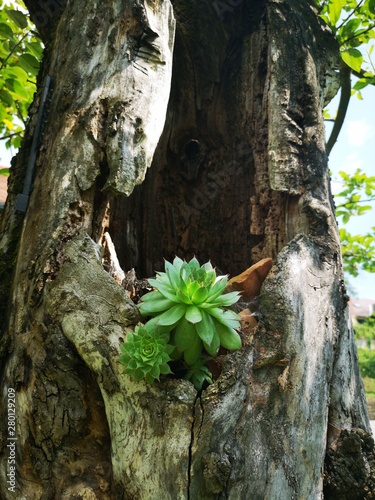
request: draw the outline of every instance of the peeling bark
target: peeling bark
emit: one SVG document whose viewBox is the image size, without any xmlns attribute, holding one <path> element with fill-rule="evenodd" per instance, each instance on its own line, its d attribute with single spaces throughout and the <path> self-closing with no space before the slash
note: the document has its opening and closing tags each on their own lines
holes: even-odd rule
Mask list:
<svg viewBox="0 0 375 500">
<path fill-rule="evenodd" d="M 64 3 L 51 31 L 44 30 L 47 47 L 40 81 L 49 73 L 53 82 L 28 210 L 24 218 L 14 210 L 16 195 L 20 192 L 40 97 L 37 92 L 23 148 L 13 164 L 9 196 L 1 222 L 0 271 L 9 273 L 0 286 L 9 305 L 0 342 L 2 385 L 0 498 L 12 498 L 7 487 L 7 436 L 6 391 L 10 386 L 16 390 L 17 418 L 17 494 L 23 498 L 172 499 L 251 499 L 333 498 L 346 490 L 347 498 L 360 498 L 373 486 L 373 447 L 342 275 L 339 240 L 330 196 L 321 107 L 332 91 L 326 88 L 337 61 L 337 46 L 309 4 L 295 0 L 243 1 L 220 17 L 213 2 L 176 0 L 91 2 L 83 8 L 77 0 Z M 275 263 L 253 305 L 259 325 L 246 337 L 241 350 L 226 357 L 219 380 L 198 394 L 188 381 L 169 378 L 149 386 L 124 375 L 118 361 L 120 344 L 139 319 L 137 309 L 122 286 L 122 270 L 136 269 L 139 276 L 149 276 L 174 254 L 210 259 L 224 272 L 238 274 L 262 258 L 273 258 Z M 108 268 L 103 265 L 103 246 L 109 247 Z M 360 465 L 351 468 L 353 449 Z M 10 262 L 15 263 L 13 276 L 8 272 Z M 103 234 L 109 229 L 114 245 Z"/>
</svg>

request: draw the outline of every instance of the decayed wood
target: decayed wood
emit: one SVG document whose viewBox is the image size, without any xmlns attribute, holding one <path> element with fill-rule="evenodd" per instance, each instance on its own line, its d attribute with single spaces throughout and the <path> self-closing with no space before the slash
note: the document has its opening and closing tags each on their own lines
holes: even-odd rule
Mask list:
<svg viewBox="0 0 375 500">
<path fill-rule="evenodd" d="M 17 399 L 18 493 L 26 498 L 168 499 L 265 498 L 322 498 L 323 472 L 327 445 L 326 492 L 339 491 L 337 468 L 347 438 L 354 443 L 359 435 L 366 447 L 370 441 L 368 419 L 359 374 L 342 275 L 337 231 L 331 207 L 320 103 L 326 74 L 335 59 L 336 49 L 308 3 L 291 0 L 240 3 L 222 19 L 211 2 L 174 0 L 173 9 L 168 1 L 112 2 L 68 2 L 50 38 L 43 70 L 55 79 L 30 203 L 19 241 L 10 310 L 0 347 L 3 364 L 3 389 L 14 385 Z M 275 263 L 260 289 L 255 312 L 258 322 L 238 352 L 227 355 L 219 379 L 199 394 L 189 382 L 171 378 L 149 386 L 124 375 L 118 360 L 120 342 L 140 318 L 126 291 L 104 269 L 102 263 L 103 230 L 109 225 L 120 267 L 152 272 L 175 253 L 211 258 L 223 272 L 239 273 L 261 258 L 272 257 Z M 7 249 L 19 222 L 12 211 L 17 190 L 13 190 L 7 208 L 1 249 Z M 6 498 L 6 416 L 1 405 L 1 441 L 0 496 Z M 174 15 L 177 20 L 173 78 L 171 82 Z M 15 171 L 20 175 L 25 158 L 20 154 Z M 361 485 L 361 490 L 372 482 L 370 470 Z M 361 451 L 365 473 L 370 454 Z M 124 202 L 113 197 L 113 192 L 125 194 Z"/>
<path fill-rule="evenodd" d="M 137 322 L 138 311 L 125 292 L 104 270 L 98 257 L 96 244 L 87 236 L 70 241 L 66 248 L 68 261 L 63 265 L 58 277 L 48 288 L 46 309 L 56 323 L 60 325 L 65 336 L 73 343 L 79 355 L 95 375 L 103 397 L 112 446 L 112 456 L 113 478 L 119 492 L 127 498 L 185 498 L 189 469 L 189 451 L 193 418 L 192 414 L 197 393 L 189 382 L 171 381 L 150 386 L 144 382 L 136 383 L 128 376 L 122 374 L 123 368 L 118 361 L 120 343 L 124 341 L 126 327 Z"/>
<path fill-rule="evenodd" d="M 101 499 L 122 497 L 124 488 L 113 473 L 119 469 L 112 467 L 109 423 L 105 415 L 105 405 L 97 383 L 61 327 L 45 310 L 45 285 L 57 277 L 61 267 L 69 258 L 64 246 L 74 237 L 88 232 L 98 243 L 108 220 L 108 195 L 102 194 L 102 190 L 130 193 L 136 184 L 141 182 L 150 163 L 161 132 L 169 98 L 175 23 L 170 2 L 163 0 L 154 2 L 91 2 L 83 8 L 81 2 L 71 2 L 62 10 L 54 30 L 48 33 L 47 49 L 41 75 L 51 74 L 53 84 L 46 111 L 46 119 L 28 211 L 24 220 L 14 209 L 16 194 L 22 191 L 22 176 L 35 123 L 31 119 L 24 148 L 17 158 L 11 182 L 11 189 L 1 228 L 1 264 L 14 267 L 13 287 L 6 324 L 2 325 L 0 357 L 7 360 L 4 375 L 4 387 L 15 387 L 17 391 L 18 445 L 17 494 L 29 498 L 67 498 L 73 495 L 95 495 Z M 2 404 L 0 496 L 8 499 L 6 477 L 6 406 Z M 64 309 L 73 298 L 67 293 L 55 307 Z M 101 292 L 90 287 L 96 273 L 94 267 L 86 277 L 91 293 Z M 0 283 L 4 293 L 4 303 L 8 298 L 10 281 Z M 108 305 L 107 318 L 114 318 L 115 310 Z M 38 107 L 38 95 L 31 109 L 34 117 Z M 110 288 L 107 305 L 112 303 L 114 291 Z M 124 290 L 119 297 L 128 297 Z"/>
</svg>

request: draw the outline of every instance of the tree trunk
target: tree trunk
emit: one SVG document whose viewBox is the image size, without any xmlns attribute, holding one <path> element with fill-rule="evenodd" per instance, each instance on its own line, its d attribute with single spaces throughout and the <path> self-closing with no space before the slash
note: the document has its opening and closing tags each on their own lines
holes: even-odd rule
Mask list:
<svg viewBox="0 0 375 500">
<path fill-rule="evenodd" d="M 6 305 L 0 347 L 2 377 L 0 497 L 6 498 L 45 499 L 264 499 L 369 498 L 375 485 L 375 457 L 343 281 L 338 234 L 330 195 L 322 113 L 339 55 L 336 43 L 309 3 L 292 0 L 241 1 L 175 0 L 94 0 L 86 4 L 72 0 L 51 13 L 50 24 L 41 30 L 47 46 L 24 144 L 12 167 L 8 199 L 2 219 L 0 247 L 1 304 Z M 162 268 L 163 258 L 197 256 L 202 262 L 210 259 L 223 273 L 237 274 L 267 256 L 275 261 L 255 303 L 258 324 L 239 351 L 226 356 L 220 377 L 205 390 L 197 392 L 191 383 L 174 377 L 149 385 L 124 375 L 117 358 L 128 327 L 139 322 L 138 310 L 124 289 L 102 265 L 104 233 L 111 234 L 121 266 L 124 270 L 136 269 L 138 276 L 149 277 Z M 53 78 L 44 112 L 43 130 L 26 215 L 16 210 L 17 194 L 21 192 L 46 74 Z M 12 434 L 10 411 L 14 388 L 16 407 L 16 439 Z M 27 1 L 33 19 L 38 19 L 38 2 Z M 12 448 L 15 444 L 15 471 L 11 471 Z"/>
</svg>

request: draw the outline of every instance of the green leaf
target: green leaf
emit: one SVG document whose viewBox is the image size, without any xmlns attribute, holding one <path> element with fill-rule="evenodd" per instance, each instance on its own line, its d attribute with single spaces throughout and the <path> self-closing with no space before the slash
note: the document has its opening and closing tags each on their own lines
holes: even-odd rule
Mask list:
<svg viewBox="0 0 375 500">
<path fill-rule="evenodd" d="M 159 316 L 158 315 L 158 319 L 157 324 L 163 326 L 170 326 L 176 324 L 182 317 L 185 313 L 187 306 L 184 304 L 177 304 Z"/>
<path fill-rule="evenodd" d="M 222 294 L 226 287 L 228 279 L 227 276 L 221 276 L 217 278 L 215 282 L 211 288 L 209 295 L 208 301 L 211 302 L 215 299 Z"/>
<path fill-rule="evenodd" d="M 369 81 L 371 80 L 365 79 L 359 79 L 355 84 L 353 87 L 353 89 L 358 91 L 364 88 L 373 82 Z"/>
<path fill-rule="evenodd" d="M 23 29 L 27 28 L 28 24 L 27 17 L 22 12 L 18 10 L 14 10 L 6 9 L 5 11 L 9 17 L 19 28 Z"/>
<path fill-rule="evenodd" d="M 211 308 L 213 309 L 208 309 L 207 312 L 216 318 L 217 321 L 230 328 L 239 328 L 240 324 L 240 320 L 238 315 L 233 311 L 229 310 L 225 311 L 219 308 Z"/>
<path fill-rule="evenodd" d="M 0 175 L 3 176 L 9 176 L 10 172 L 10 169 L 8 168 L 4 168 L 0 169 Z"/>
<path fill-rule="evenodd" d="M 163 297 L 163 299 L 155 301 L 156 300 L 140 303 L 138 307 L 142 315 L 142 316 L 146 316 L 153 315 L 156 313 L 163 311 L 170 308 L 176 304 L 175 301 L 172 301 Z"/>
<path fill-rule="evenodd" d="M 200 304 L 206 300 L 209 294 L 209 288 L 203 287 L 201 287 L 197 289 L 192 296 L 192 300 L 193 304 Z"/>
<path fill-rule="evenodd" d="M 345 0 L 330 0 L 328 4 L 328 16 L 332 27 L 334 27 L 338 21 L 339 21 L 342 9 L 345 4 Z"/>
<path fill-rule="evenodd" d="M 205 360 L 199 360 L 190 368 L 184 378 L 191 381 L 194 385 L 194 386 L 198 391 L 202 389 L 204 382 L 211 384 L 213 383 L 212 375 L 207 366 L 205 366 Z"/>
<path fill-rule="evenodd" d="M 166 261 L 165 262 L 165 270 L 171 284 L 174 289 L 177 290 L 180 288 L 183 283 L 178 271 L 170 262 Z"/>
<path fill-rule="evenodd" d="M 6 104 L 10 106 L 12 106 L 14 105 L 14 101 L 11 95 L 6 90 L 2 89 L 0 89 L 0 100 L 4 102 Z"/>
<path fill-rule="evenodd" d="M 25 53 L 20 56 L 18 60 L 18 63 L 21 68 L 28 73 L 34 76 L 37 75 L 39 68 L 39 61 L 33 56 L 29 54 Z"/>
<path fill-rule="evenodd" d="M 43 48 L 40 42 L 25 42 L 25 46 L 31 54 L 39 60 L 41 59 L 43 52 Z"/>
<path fill-rule="evenodd" d="M 215 328 L 213 337 L 210 344 L 203 342 L 204 347 L 208 354 L 213 357 L 216 357 L 219 349 L 220 347 L 220 337 L 218 332 Z"/>
<path fill-rule="evenodd" d="M 357 29 L 361 24 L 361 19 L 357 18 L 354 18 L 349 21 L 344 25 L 342 30 L 341 37 L 344 41 L 354 36 Z"/>
<path fill-rule="evenodd" d="M 175 267 L 178 272 L 180 272 L 181 268 L 183 264 L 183 260 L 176 256 L 174 260 L 173 261 L 173 266 Z"/>
<path fill-rule="evenodd" d="M 162 326 L 158 325 L 158 316 L 156 316 L 149 320 L 144 326 L 144 327 L 149 333 L 153 333 L 155 332 L 160 336 L 164 336 L 167 343 L 169 340 L 169 335 L 171 330 L 171 326 Z"/>
<path fill-rule="evenodd" d="M 197 259 L 195 257 L 189 261 L 189 266 L 192 273 L 193 273 L 199 269 L 200 267 L 200 265 Z"/>
<path fill-rule="evenodd" d="M 187 306 L 186 310 L 185 317 L 189 322 L 194 324 L 200 322 L 202 319 L 202 315 L 200 309 L 194 305 L 190 305 L 192 306 Z"/>
<path fill-rule="evenodd" d="M 241 348 L 242 344 L 241 339 L 239 335 L 234 329 L 215 322 L 215 325 L 220 337 L 220 342 L 223 347 L 229 350 L 237 350 Z"/>
<path fill-rule="evenodd" d="M 194 341 L 197 334 L 195 327 L 192 323 L 188 322 L 185 318 L 182 318 L 178 324 L 175 331 L 174 341 L 176 346 L 179 351 L 184 351 L 190 347 Z"/>
<path fill-rule="evenodd" d="M 184 352 L 184 358 L 185 362 L 189 365 L 193 365 L 200 359 L 203 347 L 203 344 L 201 340 L 198 335 L 196 335 L 191 345 Z"/>
<path fill-rule="evenodd" d="M 30 98 L 30 91 L 31 91 L 33 95 L 35 88 L 31 88 L 31 87 L 26 85 L 22 85 L 19 81 L 15 80 L 13 84 L 13 88 L 16 95 L 15 97 L 19 99 L 20 100 L 28 101 Z"/>
<path fill-rule="evenodd" d="M 232 292 L 225 294 L 224 294 L 219 297 L 217 297 L 212 305 L 221 307 L 224 306 L 229 306 L 237 302 L 240 296 L 240 292 L 235 291 L 237 292 Z"/>
<path fill-rule="evenodd" d="M 214 335 L 215 329 L 212 317 L 204 311 L 201 312 L 202 320 L 195 325 L 196 330 L 198 334 L 202 341 L 209 345 L 210 345 L 213 339 Z"/>
<path fill-rule="evenodd" d="M 14 40 L 14 36 L 13 32 L 11 28 L 8 24 L 4 23 L 0 23 L 0 36 L 4 37 L 6 39 L 10 39 Z"/>
<path fill-rule="evenodd" d="M 141 297 L 141 301 L 144 302 L 155 301 L 162 300 L 166 299 L 164 298 L 166 297 L 157 290 L 155 290 L 147 293 Z"/>
<path fill-rule="evenodd" d="M 360 72 L 363 61 L 363 57 L 361 53 L 358 49 L 352 48 L 347 49 L 341 52 L 341 56 L 344 61 L 349 67 L 355 71 Z"/>
<path fill-rule="evenodd" d="M 350 218 L 350 214 L 349 212 L 345 212 L 342 216 L 342 221 L 345 225 L 349 220 Z"/>
<path fill-rule="evenodd" d="M 169 285 L 165 285 L 159 278 L 155 279 L 150 279 L 148 280 L 149 284 L 155 288 L 163 295 L 170 300 L 174 301 L 175 302 L 180 302 L 180 301 L 176 296 L 173 289 L 169 283 Z"/>
</svg>

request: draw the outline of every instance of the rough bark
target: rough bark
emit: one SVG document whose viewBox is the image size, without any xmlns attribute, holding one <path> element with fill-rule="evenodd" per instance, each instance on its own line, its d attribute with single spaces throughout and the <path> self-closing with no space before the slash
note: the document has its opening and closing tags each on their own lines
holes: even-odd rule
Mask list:
<svg viewBox="0 0 375 500">
<path fill-rule="evenodd" d="M 117 1 L 91 2 L 83 8 L 79 1 L 67 2 L 50 33 L 45 32 L 47 47 L 40 83 L 46 73 L 54 78 L 28 210 L 24 218 L 15 212 L 15 198 L 21 186 L 40 93 L 36 96 L 25 141 L 13 167 L 9 199 L 2 219 L 0 248 L 4 269 L 15 261 L 12 292 L 9 278 L 1 283 L 4 298 L 9 294 L 8 312 L 3 325 L 0 348 L 3 388 L 15 387 L 17 404 L 17 493 L 28 499 L 82 498 L 115 499 L 123 498 L 260 499 L 322 498 L 324 485 L 327 498 L 345 492 L 347 499 L 367 494 L 373 482 L 373 447 L 342 276 L 339 241 L 330 196 L 321 107 L 330 91 L 326 86 L 337 61 L 337 46 L 307 2 L 280 0 L 235 2 L 220 17 L 217 2 L 174 0 Z M 109 228 L 122 268 L 136 267 L 139 275 L 148 276 L 161 267 L 163 257 L 198 255 L 201 260 L 210 259 L 224 272 L 237 273 L 266 256 L 276 261 L 256 302 L 258 326 L 239 352 L 227 356 L 219 379 L 199 394 L 189 382 L 171 378 L 151 386 L 123 375 L 117 357 L 128 326 L 139 321 L 137 310 L 122 287 L 103 267 L 103 233 Z M 2 403 L 0 496 L 13 498 L 7 489 L 6 405 Z M 347 450 L 355 449 L 362 462 L 353 475 Z M 344 473 L 349 487 L 339 484 Z"/>
</svg>

